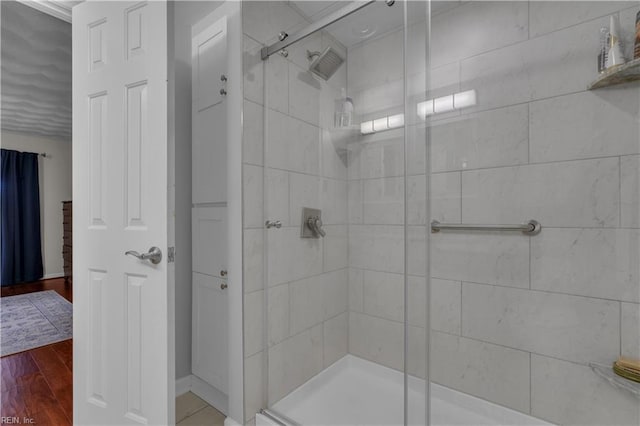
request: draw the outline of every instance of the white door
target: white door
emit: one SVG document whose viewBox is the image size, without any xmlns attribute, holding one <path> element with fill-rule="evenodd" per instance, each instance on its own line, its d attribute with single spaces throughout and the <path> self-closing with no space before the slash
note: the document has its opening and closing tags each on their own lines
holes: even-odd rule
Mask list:
<svg viewBox="0 0 640 426">
<path fill-rule="evenodd" d="M 74 424 L 170 424 L 174 421 L 173 313 L 167 275 L 168 201 L 167 178 L 167 4 L 161 1 L 135 2 L 105 2 L 89 1 L 73 7 L 73 153 L 74 243 Z M 162 260 L 157 264 L 125 254 L 129 249 L 145 254 L 153 245 L 162 251 Z"/>
</svg>

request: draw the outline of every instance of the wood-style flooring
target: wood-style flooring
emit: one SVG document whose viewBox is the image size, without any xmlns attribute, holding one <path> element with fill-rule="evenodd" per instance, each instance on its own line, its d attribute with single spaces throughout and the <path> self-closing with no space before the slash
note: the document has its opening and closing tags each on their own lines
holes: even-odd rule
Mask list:
<svg viewBox="0 0 640 426">
<path fill-rule="evenodd" d="M 63 426 L 72 424 L 73 405 L 72 376 L 72 339 L 7 356 L 0 358 L 1 394 L 0 417 L 18 417 L 21 425 L 26 423 L 25 419 L 30 419 L 32 424 Z M 72 287 L 61 278 L 40 281 L 21 285 L 2 287 L 1 297 L 47 290 L 54 290 L 71 302 L 72 300 Z"/>
</svg>

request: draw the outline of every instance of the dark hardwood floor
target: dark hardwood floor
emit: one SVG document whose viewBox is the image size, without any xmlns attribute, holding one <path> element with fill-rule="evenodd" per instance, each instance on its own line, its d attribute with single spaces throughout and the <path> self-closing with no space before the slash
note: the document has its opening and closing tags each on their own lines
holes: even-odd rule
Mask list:
<svg viewBox="0 0 640 426">
<path fill-rule="evenodd" d="M 0 417 L 19 417 L 22 425 L 26 423 L 22 418 L 33 419 L 32 425 L 72 425 L 72 394 L 72 339 L 11 355 L 0 358 L 1 394 Z M 22 285 L 2 287 L 1 292 L 2 297 L 46 290 L 54 290 L 72 302 L 72 284 L 65 284 L 64 279 L 50 279 Z"/>
</svg>

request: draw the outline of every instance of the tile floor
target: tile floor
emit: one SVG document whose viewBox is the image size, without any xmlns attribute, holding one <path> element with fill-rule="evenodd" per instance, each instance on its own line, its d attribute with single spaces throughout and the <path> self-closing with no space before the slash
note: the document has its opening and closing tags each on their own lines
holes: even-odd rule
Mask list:
<svg viewBox="0 0 640 426">
<path fill-rule="evenodd" d="M 225 416 L 193 393 L 189 392 L 176 398 L 176 425 L 181 426 L 221 426 L 224 424 Z"/>
</svg>

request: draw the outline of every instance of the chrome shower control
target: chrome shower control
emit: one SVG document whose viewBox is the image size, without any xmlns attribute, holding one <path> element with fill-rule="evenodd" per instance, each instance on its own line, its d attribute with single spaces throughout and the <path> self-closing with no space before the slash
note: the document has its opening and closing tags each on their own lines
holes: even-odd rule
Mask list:
<svg viewBox="0 0 640 426">
<path fill-rule="evenodd" d="M 301 231 L 301 238 L 316 238 L 324 237 L 326 233 L 322 228 L 323 225 L 321 217 L 321 210 L 317 209 L 310 208 L 304 207 L 302 212 Z"/>
<path fill-rule="evenodd" d="M 279 229 L 283 226 L 282 225 L 281 221 L 271 221 L 267 220 L 265 223 L 266 228 L 269 229 L 273 227 Z"/>
</svg>

